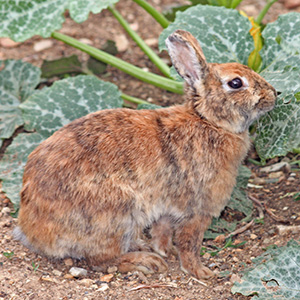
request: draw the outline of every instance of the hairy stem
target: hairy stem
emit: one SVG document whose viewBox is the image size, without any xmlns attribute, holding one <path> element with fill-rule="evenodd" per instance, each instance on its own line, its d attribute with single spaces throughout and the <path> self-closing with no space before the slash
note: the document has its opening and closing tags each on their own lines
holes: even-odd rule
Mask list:
<svg viewBox="0 0 300 300">
<path fill-rule="evenodd" d="M 153 73 L 147 72 L 135 66 L 109 54 L 103 51 L 93 47 L 85 44 L 73 38 L 58 32 L 53 32 L 51 36 L 56 39 L 61 41 L 75 48 L 80 50 L 101 61 L 119 69 L 124 72 L 136 78 L 145 82 L 166 90 L 179 94 L 183 94 L 183 84 L 174 80 L 170 79 L 157 75 Z"/>
<path fill-rule="evenodd" d="M 108 7 L 108 10 L 112 13 L 122 26 L 141 49 L 157 67 L 165 76 L 170 78 L 170 69 L 160 58 L 144 41 L 135 31 L 131 29 L 130 25 L 127 22 L 117 10 L 113 7 Z"/>
<path fill-rule="evenodd" d="M 163 28 L 165 28 L 169 26 L 169 21 L 160 13 L 152 6 L 147 2 L 144 0 L 132 0 L 135 2 L 150 14 L 162 27 Z"/>
</svg>

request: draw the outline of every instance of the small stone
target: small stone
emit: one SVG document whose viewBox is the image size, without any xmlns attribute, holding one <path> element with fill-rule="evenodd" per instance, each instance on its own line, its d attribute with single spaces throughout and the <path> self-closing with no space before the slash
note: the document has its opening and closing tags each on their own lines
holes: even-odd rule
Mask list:
<svg viewBox="0 0 300 300">
<path fill-rule="evenodd" d="M 268 175 L 268 177 L 272 179 L 279 178 L 285 175 L 284 174 L 282 171 L 277 171 L 279 172 L 273 172 Z"/>
<path fill-rule="evenodd" d="M 114 276 L 113 274 L 106 274 L 108 275 L 104 275 L 100 277 L 100 281 L 107 282 L 107 283 L 111 281 Z"/>
<path fill-rule="evenodd" d="M 224 243 L 226 239 L 225 236 L 226 235 L 221 235 L 217 236 L 214 240 L 216 243 L 220 244 Z"/>
<path fill-rule="evenodd" d="M 158 44 L 158 39 L 154 38 L 148 38 L 150 39 L 146 39 L 145 42 L 147 45 L 151 47 L 151 46 L 154 47 L 152 46 L 157 46 Z"/>
<path fill-rule="evenodd" d="M 115 38 L 116 46 L 119 52 L 123 52 L 127 50 L 129 46 L 129 42 L 127 38 L 124 34 L 120 34 L 122 35 L 117 35 Z"/>
<path fill-rule="evenodd" d="M 262 172 L 270 173 L 272 172 L 276 172 L 281 170 L 286 173 L 289 173 L 291 170 L 291 166 L 286 162 L 280 162 L 260 169 L 261 171 Z"/>
<path fill-rule="evenodd" d="M 109 288 L 108 284 L 104 283 L 105 284 L 101 284 L 101 287 L 96 291 L 106 291 L 108 288 L 109 290 Z"/>
<path fill-rule="evenodd" d="M 255 240 L 257 237 L 258 236 L 254 234 L 250 234 L 250 238 L 253 240 Z"/>
<path fill-rule="evenodd" d="M 89 45 L 93 45 L 93 41 L 92 41 L 89 39 L 85 38 L 81 38 L 80 40 L 79 38 L 79 41 L 85 44 Z"/>
<path fill-rule="evenodd" d="M 82 279 L 78 282 L 81 284 L 85 286 L 91 286 L 94 282 L 94 280 L 86 278 L 84 279 Z"/>
<path fill-rule="evenodd" d="M 277 225 L 276 227 L 279 235 L 286 235 L 291 233 L 295 234 L 300 233 L 300 226 L 289 226 L 281 225 Z"/>
<path fill-rule="evenodd" d="M 285 207 L 284 206 L 282 210 L 285 211 L 289 209 L 289 208 L 290 207 L 286 206 Z"/>
<path fill-rule="evenodd" d="M 53 41 L 48 39 L 48 40 L 46 39 L 44 40 L 39 41 L 34 44 L 33 48 L 35 52 L 39 52 L 50 48 L 53 46 Z"/>
<path fill-rule="evenodd" d="M 132 30 L 137 31 L 139 27 L 139 24 L 137 23 L 132 23 L 131 22 L 130 27 Z"/>
<path fill-rule="evenodd" d="M 62 272 L 58 270 L 55 269 L 52 271 L 53 275 L 60 277 L 62 274 Z"/>
<path fill-rule="evenodd" d="M 65 274 L 64 277 L 66 279 L 75 279 L 73 278 L 75 277 L 70 274 Z"/>
<path fill-rule="evenodd" d="M 118 270 L 117 266 L 112 266 L 107 268 L 107 273 L 112 274 L 112 273 L 116 273 Z"/>
<path fill-rule="evenodd" d="M 295 181 L 295 178 L 290 176 L 291 177 L 288 177 L 287 181 L 291 181 L 289 182 L 294 181 Z"/>
<path fill-rule="evenodd" d="M 12 210 L 8 207 L 4 207 L 1 211 L 1 213 L 3 213 L 5 215 L 9 215 L 11 211 Z"/>
<path fill-rule="evenodd" d="M 232 283 L 236 282 L 241 283 L 242 281 L 240 277 L 241 276 L 239 276 L 236 274 L 232 274 L 230 278 L 230 282 Z"/>
<path fill-rule="evenodd" d="M 69 271 L 70 274 L 74 277 L 79 278 L 77 277 L 82 277 L 87 276 L 87 270 L 82 268 L 74 267 L 72 267 Z"/>
<path fill-rule="evenodd" d="M 20 43 L 21 42 L 16 42 L 8 38 L 0 38 L 0 45 L 5 48 L 12 48 L 17 47 Z"/>
<path fill-rule="evenodd" d="M 204 260 L 205 259 L 209 259 L 211 256 L 211 254 L 207 252 L 203 255 Z"/>
<path fill-rule="evenodd" d="M 232 260 L 235 262 L 239 262 L 239 259 L 237 257 L 233 257 Z"/>
<path fill-rule="evenodd" d="M 284 6 L 289 9 L 293 9 L 296 8 L 300 6 L 300 0 L 285 0 L 284 2 Z"/>
<path fill-rule="evenodd" d="M 65 265 L 69 266 L 73 266 L 73 260 L 71 258 L 68 258 L 64 259 L 64 261 Z"/>
</svg>

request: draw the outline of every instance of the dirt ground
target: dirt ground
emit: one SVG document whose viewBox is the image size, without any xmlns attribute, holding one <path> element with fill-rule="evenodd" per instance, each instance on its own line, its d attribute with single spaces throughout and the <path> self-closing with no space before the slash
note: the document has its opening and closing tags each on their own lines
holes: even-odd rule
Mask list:
<svg viewBox="0 0 300 300">
<path fill-rule="evenodd" d="M 89 269 L 85 261 L 73 261 L 69 259 L 61 261 L 52 261 L 33 253 L 12 239 L 11 232 L 17 221 L 9 214 L 14 211 L 8 199 L 2 194 L 0 200 L 0 299 L 74 299 L 166 299 L 183 300 L 187 299 L 242 300 L 251 298 L 240 295 L 233 295 L 230 291 L 234 281 L 240 278 L 239 272 L 251 265 L 251 259 L 263 253 L 268 246 L 275 245 L 281 246 L 291 239 L 300 240 L 300 232 L 296 233 L 279 234 L 277 225 L 300 225 L 300 201 L 295 201 L 293 197 L 299 191 L 300 181 L 300 167 L 296 164 L 291 164 L 292 168 L 285 168 L 278 173 L 262 172 L 261 168 L 246 161 L 247 166 L 251 169 L 252 173 L 248 190 L 249 196 L 259 201 L 264 207 L 253 211 L 253 218 L 258 218 L 259 214 L 264 213 L 264 223 L 255 223 L 243 233 L 234 236 L 234 243 L 247 242 L 240 248 L 225 248 L 216 256 L 205 255 L 201 260 L 217 274 L 210 281 L 200 282 L 183 273 L 180 269 L 177 258 L 172 255 L 168 258 L 169 269 L 166 273 L 146 276 L 140 273 L 119 274 L 112 268 L 108 275 Z M 83 38 L 89 39 L 95 47 L 99 48 L 109 39 L 117 39 L 124 33 L 121 27 L 107 10 L 98 15 L 91 15 L 88 21 L 78 25 L 68 18 L 61 31 L 78 39 Z M 55 40 L 50 48 L 37 53 L 33 47 L 41 38 L 35 37 L 21 44 L 10 48 L 0 46 L 0 59 L 20 59 L 41 67 L 42 61 L 55 59 L 75 53 L 82 60 L 87 60 L 86 55 Z M 108 72 L 102 79 L 111 81 L 118 85 L 123 92 L 162 105 L 182 102 L 183 98 L 142 83 L 119 71 L 109 67 Z M 145 40 L 152 44 L 152 48 L 157 49 L 157 38 L 161 30 L 160 26 L 154 24 L 149 16 L 131 0 L 121 0 L 116 7 Z M 118 56 L 135 65 L 157 72 L 138 47 L 127 37 L 129 43 Z M 266 1 L 245 0 L 241 7 L 246 13 L 256 16 Z M 279 14 L 289 12 L 279 0 L 271 9 L 265 20 L 269 22 L 275 20 Z M 161 10 L 174 3 L 184 3 L 184 0 L 148 0 L 151 4 Z M 80 267 L 88 270 L 87 274 L 80 278 L 72 277 L 69 272 L 71 267 Z M 204 242 L 205 247 L 210 248 L 214 245 L 221 247 L 225 244 L 217 240 Z M 289 163 L 300 158 L 295 156 L 290 156 L 283 159 Z M 273 159 L 268 165 L 276 163 L 282 159 Z M 251 151 L 250 157 L 255 159 L 255 152 Z M 169 58 L 164 53 L 163 58 Z"/>
</svg>

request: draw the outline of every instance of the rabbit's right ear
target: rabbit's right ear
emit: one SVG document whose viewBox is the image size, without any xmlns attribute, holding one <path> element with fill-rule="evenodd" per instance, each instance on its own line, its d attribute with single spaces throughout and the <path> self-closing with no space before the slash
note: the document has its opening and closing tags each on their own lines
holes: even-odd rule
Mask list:
<svg viewBox="0 0 300 300">
<path fill-rule="evenodd" d="M 182 30 L 177 30 L 169 36 L 166 40 L 166 45 L 168 49 L 173 65 L 176 69 L 179 74 L 189 85 L 193 86 L 195 82 L 200 81 L 200 82 L 207 76 L 209 72 L 209 68 L 200 45 L 194 36 L 190 33 L 186 31 Z"/>
</svg>

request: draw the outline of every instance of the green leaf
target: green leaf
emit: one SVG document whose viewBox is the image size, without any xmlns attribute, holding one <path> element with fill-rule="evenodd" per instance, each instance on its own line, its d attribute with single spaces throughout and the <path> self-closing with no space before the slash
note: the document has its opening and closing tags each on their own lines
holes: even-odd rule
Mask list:
<svg viewBox="0 0 300 300">
<path fill-rule="evenodd" d="M 54 132 L 64 125 L 75 119 L 94 111 L 102 109 L 121 107 L 123 103 L 120 92 L 114 84 L 100 81 L 94 76 L 77 76 L 79 77 L 69 78 L 55 82 L 51 87 L 38 91 L 30 96 L 27 100 L 20 105 L 25 123 L 25 129 L 31 131 L 35 131 L 35 133 L 27 133 L 19 134 L 7 149 L 0 163 L 0 175 L 3 190 L 17 209 L 20 201 L 19 193 L 22 186 L 23 169 L 26 163 L 28 155 L 35 149 L 38 144 L 44 140 Z"/>
<path fill-rule="evenodd" d="M 45 139 L 41 134 L 37 133 L 22 133 L 17 136 L 13 141 L 11 145 L 7 148 L 1 161 L 0 162 L 0 178 L 2 182 L 2 189 L 14 205 L 15 209 L 17 209 L 20 201 L 20 197 L 19 194 L 21 190 L 22 184 L 23 170 L 27 160 L 28 155 L 39 145 L 39 143 Z"/>
<path fill-rule="evenodd" d="M 300 101 L 296 99 L 298 94 L 290 91 L 286 91 L 279 95 L 276 101 L 276 105 L 274 109 L 259 120 L 257 128 L 257 135 L 255 139 L 255 147 L 262 161 L 265 161 L 266 159 L 285 155 L 294 148 L 297 148 L 300 144 L 300 132 L 299 128 L 300 124 Z"/>
<path fill-rule="evenodd" d="M 208 62 L 215 62 L 219 63 L 232 62 L 238 62 L 247 65 L 248 58 L 254 47 L 253 40 L 249 32 L 251 28 L 251 24 L 249 20 L 241 15 L 235 10 L 218 7 L 197 5 L 186 10 L 186 11 L 177 13 L 175 21 L 167 28 L 163 31 L 159 38 L 159 46 L 161 50 L 166 49 L 165 42 L 166 38 L 173 32 L 178 29 L 186 30 L 190 32 L 199 40 L 205 56 Z"/>
<path fill-rule="evenodd" d="M 23 41 L 30 38 L 35 35 L 39 35 L 43 37 L 49 37 L 53 31 L 60 29 L 64 20 L 63 14 L 68 8 L 71 16 L 76 22 L 83 22 L 88 18 L 89 12 L 97 13 L 118 1 L 118 0 L 47 0 L 33 0 L 29 1 L 9 0 L 0 0 L 0 18 L 1 22 L 0 31 L 0 36 L 5 37 L 9 37 L 16 41 Z"/>
<path fill-rule="evenodd" d="M 118 88 L 112 83 L 101 81 L 94 76 L 82 76 L 70 78 L 55 82 L 50 88 L 46 88 L 34 94 L 25 102 L 20 107 L 22 110 L 25 123 L 25 129 L 30 131 L 34 130 L 40 133 L 46 138 L 60 128 L 73 120 L 89 113 L 103 109 L 121 107 L 123 103 Z"/>
<path fill-rule="evenodd" d="M 235 282 L 232 288 L 232 293 L 239 293 L 246 296 L 257 295 L 251 299 L 269 300 L 274 299 L 286 300 L 291 299 L 300 299 L 300 244 L 292 239 L 286 246 L 275 249 L 269 250 L 259 258 L 259 261 L 253 269 L 246 272 L 242 279 L 242 283 Z"/>
<path fill-rule="evenodd" d="M 77 55 L 72 55 L 72 56 L 60 58 L 60 59 L 49 61 L 45 60 L 42 65 L 41 67 L 42 73 L 42 77 L 45 78 L 50 78 L 56 76 L 60 76 L 66 74 L 79 74 L 83 72 L 82 70 L 82 66 L 79 60 Z"/>
<path fill-rule="evenodd" d="M 206 239 L 212 239 L 219 235 L 219 234 L 223 232 L 229 233 L 235 230 L 237 224 L 245 220 L 250 218 L 252 214 L 253 204 L 248 198 L 245 190 L 247 186 L 250 175 L 251 177 L 251 172 L 248 168 L 244 166 L 240 166 L 236 185 L 231 196 L 231 198 L 227 206 L 232 209 L 243 213 L 246 216 L 240 221 L 228 222 L 221 218 L 213 218 L 212 223 L 208 230 L 206 231 L 205 236 Z"/>
<path fill-rule="evenodd" d="M 282 92 L 288 89 L 294 91 L 300 88 L 300 41 L 300 14 L 294 12 L 279 16 L 275 22 L 267 24 L 262 34 L 264 39 L 264 46 L 261 55 L 264 64 L 261 73 L 261 75 L 273 85 L 278 91 Z"/>
<path fill-rule="evenodd" d="M 18 108 L 21 102 L 25 101 L 34 91 L 35 88 L 40 81 L 40 70 L 36 67 L 18 60 L 7 60 L 5 61 L 0 61 L 0 133 L 0 147 L 1 147 L 3 140 L 10 138 L 18 127 L 24 124 L 20 109 Z"/>
</svg>

